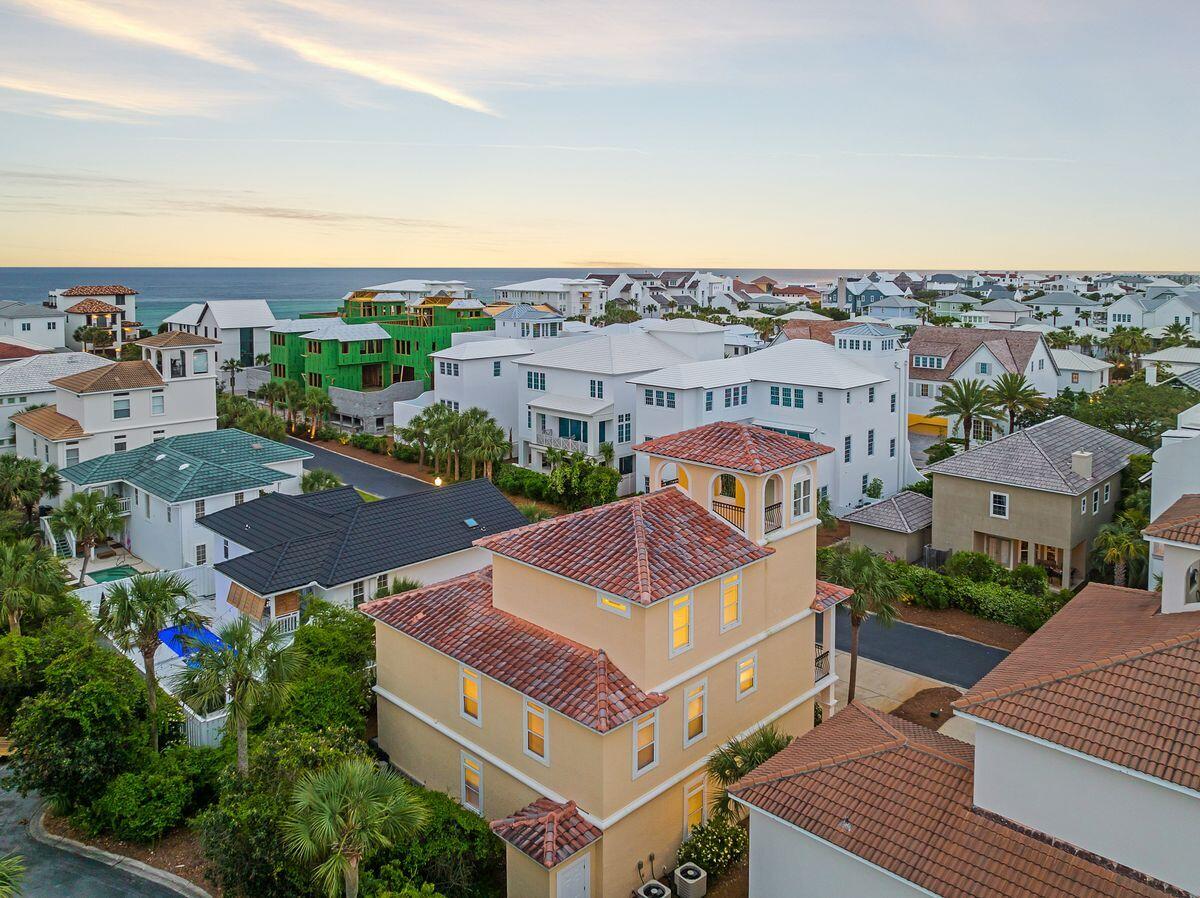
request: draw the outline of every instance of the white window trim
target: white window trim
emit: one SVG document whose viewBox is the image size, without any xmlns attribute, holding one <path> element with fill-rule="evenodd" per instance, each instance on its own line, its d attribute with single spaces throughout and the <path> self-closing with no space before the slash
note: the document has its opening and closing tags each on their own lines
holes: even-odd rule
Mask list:
<svg viewBox="0 0 1200 898">
<path fill-rule="evenodd" d="M 989 516 L 998 519 L 1009 520 L 1011 511 L 1009 494 L 1000 492 L 992 491 L 989 496 Z M 995 503 L 994 501 L 997 496 L 1004 496 L 1005 515 L 999 515 L 995 513 Z"/>
<path fill-rule="evenodd" d="M 1111 483 L 1106 483 L 1104 486 L 1104 498 L 1103 500 L 1105 504 L 1108 504 L 1111 498 Z"/>
<path fill-rule="evenodd" d="M 743 621 L 743 583 L 742 568 L 724 575 L 718 580 L 720 595 L 720 607 L 719 620 L 721 633 L 725 633 L 740 626 Z M 736 577 L 737 600 L 736 605 L 737 614 L 735 620 L 729 624 L 724 621 L 725 601 L 725 580 Z"/>
<path fill-rule="evenodd" d="M 759 685 L 759 678 L 758 655 L 756 651 L 741 657 L 735 662 L 735 696 L 737 702 L 757 692 Z M 753 685 L 749 690 L 741 691 L 740 675 L 742 666 L 747 661 L 751 662 L 753 673 Z"/>
<path fill-rule="evenodd" d="M 684 790 L 683 813 L 683 833 L 685 840 L 691 831 L 688 816 L 688 808 L 690 799 L 698 789 L 701 796 L 701 824 L 707 822 L 709 814 L 708 791 L 708 778 L 706 772 L 685 783 Z"/>
<path fill-rule="evenodd" d="M 673 658 L 690 650 L 694 644 L 694 592 L 688 592 L 683 595 L 673 597 L 669 600 L 668 609 L 668 656 Z M 676 604 L 681 600 L 686 600 L 688 611 L 688 640 L 686 644 L 680 647 L 676 648 L 674 644 L 674 615 Z"/>
<path fill-rule="evenodd" d="M 526 696 L 522 696 L 522 744 L 523 752 L 529 757 L 548 767 L 550 766 L 550 742 L 549 723 L 550 715 L 549 708 L 544 704 Z M 543 741 L 544 757 L 538 755 L 530 750 L 528 746 L 529 738 L 529 714 L 530 706 L 534 706 L 540 711 L 543 727 L 542 737 Z"/>
<path fill-rule="evenodd" d="M 685 686 L 683 697 L 683 748 L 686 749 L 705 739 L 708 734 L 708 681 L 706 677 Z M 696 736 L 689 739 L 688 734 L 690 693 L 698 688 L 702 690 L 701 700 L 702 704 L 701 718 L 702 722 L 702 731 Z"/>
<path fill-rule="evenodd" d="M 601 592 L 597 592 L 597 596 L 596 603 L 598 608 L 612 614 L 625 618 L 631 618 L 631 604 L 628 600 Z M 611 607 L 618 603 L 622 608 Z"/>
<path fill-rule="evenodd" d="M 466 809 L 483 816 L 484 798 L 484 765 L 481 759 L 464 751 L 460 750 L 460 804 Z M 477 808 L 469 804 L 466 799 L 466 773 L 468 759 L 478 768 L 479 784 L 479 807 Z"/>
<path fill-rule="evenodd" d="M 460 663 L 459 668 L 459 686 L 457 698 L 459 716 L 480 728 L 482 728 L 482 691 L 483 675 L 479 671 Z M 466 713 L 464 706 L 464 683 L 469 677 L 473 677 L 477 684 L 477 699 L 478 717 L 473 717 Z"/>
<path fill-rule="evenodd" d="M 631 757 L 632 778 L 636 779 L 657 767 L 660 760 L 660 746 L 659 711 L 656 709 L 635 720 L 631 729 L 631 737 L 632 759 Z M 638 734 L 648 719 L 654 725 L 654 760 L 645 767 L 639 770 L 637 765 L 638 761 Z"/>
</svg>

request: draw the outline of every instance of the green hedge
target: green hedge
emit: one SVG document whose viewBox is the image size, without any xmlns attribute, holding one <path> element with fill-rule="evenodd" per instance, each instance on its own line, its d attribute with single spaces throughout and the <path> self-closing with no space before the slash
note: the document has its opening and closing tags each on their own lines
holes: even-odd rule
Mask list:
<svg viewBox="0 0 1200 898">
<path fill-rule="evenodd" d="M 537 471 L 506 463 L 495 465 L 493 480 L 498 489 L 507 493 L 521 496 L 538 501 L 554 502 L 554 491 L 549 477 Z"/>
</svg>

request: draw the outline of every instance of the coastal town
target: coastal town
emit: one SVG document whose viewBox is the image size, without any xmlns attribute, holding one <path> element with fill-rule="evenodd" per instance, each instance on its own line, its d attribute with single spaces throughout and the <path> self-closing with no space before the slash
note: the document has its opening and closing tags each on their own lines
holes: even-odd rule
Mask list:
<svg viewBox="0 0 1200 898">
<path fill-rule="evenodd" d="M 0 301 L 0 808 L 0 894 L 396 898 L 772 898 L 776 896 L 1181 896 L 1200 894 L 1200 867 L 1191 851 L 1200 802 L 1200 275 L 1151 272 L 864 270 L 793 283 L 752 271 L 603 269 L 479 288 L 464 279 L 348 283 L 320 309 L 278 319 L 268 298 L 194 298 L 147 328 L 143 284 L 48 284 L 41 302 Z"/>
</svg>

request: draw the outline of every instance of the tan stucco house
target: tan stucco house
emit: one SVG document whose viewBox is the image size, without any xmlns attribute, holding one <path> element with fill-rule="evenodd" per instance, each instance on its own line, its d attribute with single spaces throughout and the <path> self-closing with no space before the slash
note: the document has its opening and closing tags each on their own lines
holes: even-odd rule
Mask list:
<svg viewBox="0 0 1200 898">
<path fill-rule="evenodd" d="M 851 543 L 866 546 L 878 554 L 891 556 L 902 561 L 915 562 L 922 558 L 925 546 L 930 545 L 933 514 L 933 499 L 906 489 L 887 499 L 854 510 L 841 518 L 849 524 Z"/>
<path fill-rule="evenodd" d="M 1145 447 L 1068 417 L 1060 416 L 960 454 L 924 469 L 934 482 L 932 546 L 939 550 L 984 552 L 1009 569 L 1025 563 L 1044 567 L 1054 588 L 1071 588 L 1087 579 L 1091 542 L 1101 527 L 1111 521 L 1119 501 L 1121 477 L 1130 455 L 1145 452 Z"/>
<path fill-rule="evenodd" d="M 573 898 L 627 895 L 640 884 L 639 863 L 669 870 L 685 833 L 706 819 L 711 796 L 705 761 L 722 743 L 770 723 L 795 736 L 811 729 L 817 700 L 833 714 L 834 607 L 849 591 L 815 580 L 816 460 L 831 448 L 749 425 L 723 422 L 642 443 L 649 464 L 652 492 L 480 539 L 476 544 L 493 553 L 490 568 L 360 606 L 377 624 L 379 744 L 396 767 L 430 787 L 445 791 L 488 819 L 507 846 L 508 894 L 514 898 Z"/>
</svg>

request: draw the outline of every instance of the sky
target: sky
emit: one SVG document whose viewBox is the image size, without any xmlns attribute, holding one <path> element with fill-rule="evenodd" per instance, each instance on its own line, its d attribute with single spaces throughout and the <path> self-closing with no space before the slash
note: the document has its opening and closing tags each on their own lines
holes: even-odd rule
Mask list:
<svg viewBox="0 0 1200 898">
<path fill-rule="evenodd" d="M 779 268 L 996 268 L 1178 271 L 1200 269 L 1200 68 L 1198 3 L 1046 0 L 782 0 L 442 0 L 420 3 L 391 0 L 0 0 L 0 266 L 529 266 L 603 268 L 686 265 Z"/>
</svg>

